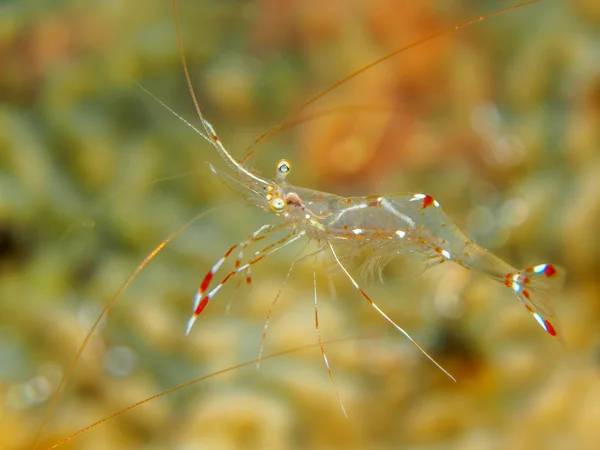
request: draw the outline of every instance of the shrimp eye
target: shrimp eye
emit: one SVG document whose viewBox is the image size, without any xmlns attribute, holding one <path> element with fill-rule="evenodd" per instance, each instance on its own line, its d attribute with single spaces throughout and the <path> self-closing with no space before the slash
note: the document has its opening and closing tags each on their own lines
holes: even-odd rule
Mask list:
<svg viewBox="0 0 600 450">
<path fill-rule="evenodd" d="M 291 170 L 291 163 L 287 160 L 284 159 L 277 162 L 277 170 L 279 174 L 283 175 L 287 175 Z"/>
<path fill-rule="evenodd" d="M 278 212 L 284 211 L 282 210 L 285 209 L 286 205 L 285 201 L 281 198 L 279 197 L 275 197 L 270 201 L 270 205 L 273 211 Z"/>
</svg>

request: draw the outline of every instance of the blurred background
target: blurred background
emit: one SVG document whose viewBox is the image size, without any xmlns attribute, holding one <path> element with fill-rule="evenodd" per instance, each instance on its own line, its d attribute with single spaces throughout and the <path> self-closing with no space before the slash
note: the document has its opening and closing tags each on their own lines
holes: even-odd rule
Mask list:
<svg viewBox="0 0 600 450">
<path fill-rule="evenodd" d="M 409 50 L 365 72 L 304 110 L 299 124 L 258 146 L 251 165 L 271 177 L 278 158 L 289 158 L 294 165 L 290 183 L 342 195 L 424 191 L 439 200 L 446 212 L 477 242 L 519 268 L 550 261 L 567 269 L 566 287 L 552 298 L 566 346 L 547 336 L 507 289 L 479 274 L 446 263 L 415 278 L 392 263 L 384 271 L 385 283 L 366 279 L 362 287 L 459 380 L 453 384 L 377 315 L 340 273 L 318 277 L 321 331 L 326 341 L 349 336 L 349 341 L 326 343 L 327 354 L 349 417 L 344 419 L 317 346 L 220 375 L 141 406 L 73 439 L 63 448 L 92 449 L 512 449 L 594 449 L 600 441 L 600 281 L 600 151 L 600 4 L 592 0 L 546 0 L 483 21 Z M 0 7 L 0 448 L 29 449 L 54 389 L 96 317 L 143 258 L 166 236 L 197 213 L 222 205 L 178 235 L 134 280 L 90 340 L 44 432 L 41 443 L 46 447 L 95 421 L 172 386 L 256 358 L 266 315 L 301 244 L 273 255 L 253 267 L 253 285 L 223 289 L 199 319 L 189 338 L 184 333 L 195 290 L 210 267 L 228 248 L 274 218 L 248 206 L 209 172 L 206 162 L 225 167 L 206 142 L 136 85 L 141 84 L 180 115 L 198 125 L 181 67 L 170 2 L 154 0 L 94 1 L 62 0 L 50 1 L 1 1 Z M 240 156 L 268 128 L 295 116 L 297 108 L 321 90 L 381 56 L 436 31 L 509 5 L 503 1 L 286 0 L 181 0 L 181 27 L 192 78 L 205 114 L 233 154 Z M 315 343 L 311 261 L 295 267 L 273 313 L 265 350 L 267 354 Z"/>
</svg>

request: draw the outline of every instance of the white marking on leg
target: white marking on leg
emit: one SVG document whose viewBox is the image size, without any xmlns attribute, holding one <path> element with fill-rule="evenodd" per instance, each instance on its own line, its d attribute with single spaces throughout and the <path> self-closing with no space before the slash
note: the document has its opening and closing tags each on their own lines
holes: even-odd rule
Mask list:
<svg viewBox="0 0 600 450">
<path fill-rule="evenodd" d="M 207 127 L 212 135 L 212 137 L 218 139 L 218 138 L 215 131 L 213 127 L 207 120 L 203 120 L 204 125 Z"/>
<path fill-rule="evenodd" d="M 225 257 L 221 257 L 217 263 L 215 263 L 211 269 L 211 271 L 214 275 L 222 265 L 225 261 Z"/>
<path fill-rule="evenodd" d="M 196 292 L 194 299 L 194 305 L 192 311 L 196 311 L 196 310 L 198 307 L 201 300 L 201 294 L 198 292 Z"/>
<path fill-rule="evenodd" d="M 537 313 L 533 312 L 532 314 L 536 320 L 545 331 L 548 332 L 548 329 L 543 318 Z"/>
<path fill-rule="evenodd" d="M 188 320 L 188 323 L 186 329 L 186 335 L 189 335 L 192 328 L 198 316 L 194 315 Z"/>
</svg>

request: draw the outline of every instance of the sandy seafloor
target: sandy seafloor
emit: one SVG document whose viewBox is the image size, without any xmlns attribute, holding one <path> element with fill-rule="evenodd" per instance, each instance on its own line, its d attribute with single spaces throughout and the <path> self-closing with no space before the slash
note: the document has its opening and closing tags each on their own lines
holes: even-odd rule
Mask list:
<svg viewBox="0 0 600 450">
<path fill-rule="evenodd" d="M 348 417 L 344 419 L 317 347 L 218 376 L 142 406 L 73 439 L 64 449 L 272 449 L 551 450 L 600 448 L 600 239 L 600 5 L 592 0 L 546 0 L 485 21 L 417 47 L 370 70 L 312 106 L 312 118 L 259 146 L 251 165 L 271 177 L 276 160 L 286 156 L 295 164 L 290 183 L 343 195 L 423 191 L 433 196 L 473 239 L 519 268 L 550 261 L 567 270 L 566 285 L 551 298 L 565 345 L 546 335 L 505 286 L 449 262 L 416 276 L 412 260 L 388 265 L 379 279 L 360 280 L 367 293 L 458 378 L 455 385 L 380 318 L 329 260 L 318 267 L 320 325 L 324 339 L 370 336 L 325 346 Z M 129 287 L 89 343 L 43 434 L 44 447 L 95 421 L 176 384 L 256 358 L 267 311 L 302 244 L 270 256 L 254 266 L 252 287 L 224 288 L 204 312 L 188 338 L 184 333 L 194 291 L 207 271 L 228 248 L 274 217 L 249 207 L 209 172 L 207 162 L 226 168 L 209 145 L 135 85 L 140 83 L 178 113 L 197 124 L 180 64 L 169 1 L 98 1 L 0 2 L 0 449 L 30 449 L 51 393 L 98 313 L 147 253 L 188 218 L 215 205 L 225 205 L 181 233 Z M 181 1 L 181 26 L 192 77 L 205 112 L 227 146 L 238 157 L 268 127 L 294 117 L 294 110 L 318 91 L 382 55 L 437 30 L 507 5 L 503 2 L 299 1 L 206 1 Z M 314 325 L 312 261 L 297 265 L 273 314 L 265 351 L 271 353 L 317 342 Z M 348 267 L 359 278 L 360 259 Z"/>
</svg>

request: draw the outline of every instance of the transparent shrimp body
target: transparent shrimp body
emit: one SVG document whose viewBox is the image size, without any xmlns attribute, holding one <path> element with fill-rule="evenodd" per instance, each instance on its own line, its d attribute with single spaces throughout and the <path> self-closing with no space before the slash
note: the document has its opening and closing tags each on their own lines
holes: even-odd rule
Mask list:
<svg viewBox="0 0 600 450">
<path fill-rule="evenodd" d="M 427 266 L 450 261 L 488 276 L 512 290 L 546 332 L 553 336 L 557 335 L 557 322 L 544 294 L 554 285 L 562 281 L 563 270 L 552 264 L 544 264 L 519 270 L 475 243 L 446 215 L 438 201 L 426 194 L 409 194 L 405 193 L 345 198 L 340 196 L 291 186 L 285 186 L 286 209 L 282 214 L 287 221 L 302 229 L 306 235 L 316 239 L 332 242 L 345 242 L 370 250 L 369 258 L 366 264 L 371 267 L 384 265 L 400 254 L 415 253 L 426 262 Z"/>
</svg>

